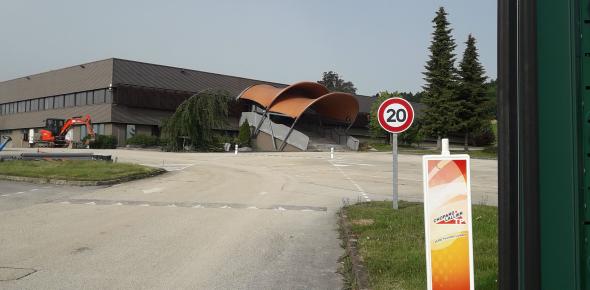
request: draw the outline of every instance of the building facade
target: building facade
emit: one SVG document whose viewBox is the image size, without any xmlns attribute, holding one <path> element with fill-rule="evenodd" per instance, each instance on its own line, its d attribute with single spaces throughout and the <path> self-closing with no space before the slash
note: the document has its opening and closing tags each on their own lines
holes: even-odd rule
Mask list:
<svg viewBox="0 0 590 290">
<path fill-rule="evenodd" d="M 12 147 L 27 147 L 29 129 L 39 129 L 45 127 L 45 120 L 49 118 L 67 119 L 72 117 L 90 115 L 92 119 L 95 134 L 116 136 L 120 146 L 125 145 L 127 139 L 136 134 L 159 135 L 159 130 L 162 120 L 170 116 L 182 102 L 192 95 L 204 89 L 220 89 L 228 91 L 233 97 L 238 96 L 241 91 L 255 84 L 268 84 L 279 87 L 287 85 L 282 84 L 180 68 L 112 58 L 0 82 L 0 135 L 12 136 Z M 237 104 L 230 108 L 230 120 L 228 130 L 237 130 L 240 112 L 248 109 L 240 108 Z M 370 108 L 370 98 L 358 96 L 362 112 L 368 112 Z M 86 129 L 82 127 L 73 128 L 74 140 L 79 140 L 86 135 Z"/>
</svg>

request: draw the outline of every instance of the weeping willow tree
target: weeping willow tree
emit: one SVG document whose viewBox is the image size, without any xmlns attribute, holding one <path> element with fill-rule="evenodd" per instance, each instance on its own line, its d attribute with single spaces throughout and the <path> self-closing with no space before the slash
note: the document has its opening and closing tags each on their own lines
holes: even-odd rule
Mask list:
<svg viewBox="0 0 590 290">
<path fill-rule="evenodd" d="M 181 104 L 170 118 L 164 121 L 162 125 L 162 135 L 166 141 L 168 149 L 175 151 L 182 149 L 183 145 L 192 147 L 198 150 L 203 150 L 207 151 L 217 149 L 220 135 L 213 130 L 222 128 L 227 124 L 228 110 L 228 105 L 230 98 L 228 91 L 206 89 L 192 96 Z"/>
</svg>

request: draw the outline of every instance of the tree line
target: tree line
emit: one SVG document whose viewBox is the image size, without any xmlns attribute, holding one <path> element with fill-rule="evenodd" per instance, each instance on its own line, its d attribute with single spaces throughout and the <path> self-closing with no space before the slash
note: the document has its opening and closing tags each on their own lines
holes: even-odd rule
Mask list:
<svg viewBox="0 0 590 290">
<path fill-rule="evenodd" d="M 465 43 L 466 47 L 460 62 L 456 66 L 455 43 L 445 9 L 441 6 L 432 22 L 434 30 L 429 48 L 430 53 L 429 58 L 425 66 L 423 90 L 415 93 L 409 92 L 393 92 L 383 91 L 377 94 L 371 111 L 369 127 L 374 137 L 381 137 L 386 135 L 378 123 L 376 114 L 378 106 L 386 99 L 392 97 L 402 97 L 412 102 L 423 103 L 425 107 L 411 129 L 400 135 L 401 141 L 408 143 L 420 142 L 425 136 L 436 138 L 439 145 L 442 138 L 453 136 L 462 136 L 465 150 L 469 149 L 470 142 L 474 140 L 488 139 L 479 143 L 493 142 L 494 136 L 491 126 L 491 120 L 495 119 L 496 113 L 496 80 L 487 80 L 485 70 L 480 62 L 475 37 L 469 34 Z M 326 85 L 330 90 L 356 93 L 356 89 L 352 83 L 342 79 L 336 72 L 325 72 L 322 79 L 319 83 Z"/>
</svg>

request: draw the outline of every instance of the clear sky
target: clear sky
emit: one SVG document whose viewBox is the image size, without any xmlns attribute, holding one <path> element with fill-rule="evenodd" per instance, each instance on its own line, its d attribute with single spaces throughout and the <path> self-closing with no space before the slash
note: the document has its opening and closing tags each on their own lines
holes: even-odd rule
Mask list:
<svg viewBox="0 0 590 290">
<path fill-rule="evenodd" d="M 457 60 L 460 60 L 468 34 L 472 33 L 477 39 L 481 60 L 489 77 L 496 78 L 496 0 L 366 0 L 304 0 L 246 1 L 232 0 L 187 1 L 161 0 L 126 1 L 102 0 L 98 1 L 62 0 L 42 1 L 19 0 L 3 2 L 0 8 L 0 80 L 6 80 L 72 65 L 113 57 L 142 61 L 277 82 L 288 83 L 304 80 L 319 80 L 323 71 L 333 70 L 356 85 L 358 93 L 370 95 L 382 90 L 418 91 L 423 83 L 422 72 L 428 56 L 428 47 L 433 29 L 431 21 L 438 7 L 443 6 L 447 9 L 457 47 Z"/>
</svg>

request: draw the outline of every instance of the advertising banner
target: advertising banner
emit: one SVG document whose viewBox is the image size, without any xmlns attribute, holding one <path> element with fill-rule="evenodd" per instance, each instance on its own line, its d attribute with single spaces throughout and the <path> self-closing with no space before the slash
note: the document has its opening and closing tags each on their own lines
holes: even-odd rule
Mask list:
<svg viewBox="0 0 590 290">
<path fill-rule="evenodd" d="M 423 156 L 425 237 L 428 289 L 442 290 L 449 289 L 474 289 L 473 283 L 474 279 L 473 272 L 473 251 L 471 213 L 470 164 L 469 155 L 445 155 L 435 156 Z"/>
</svg>

